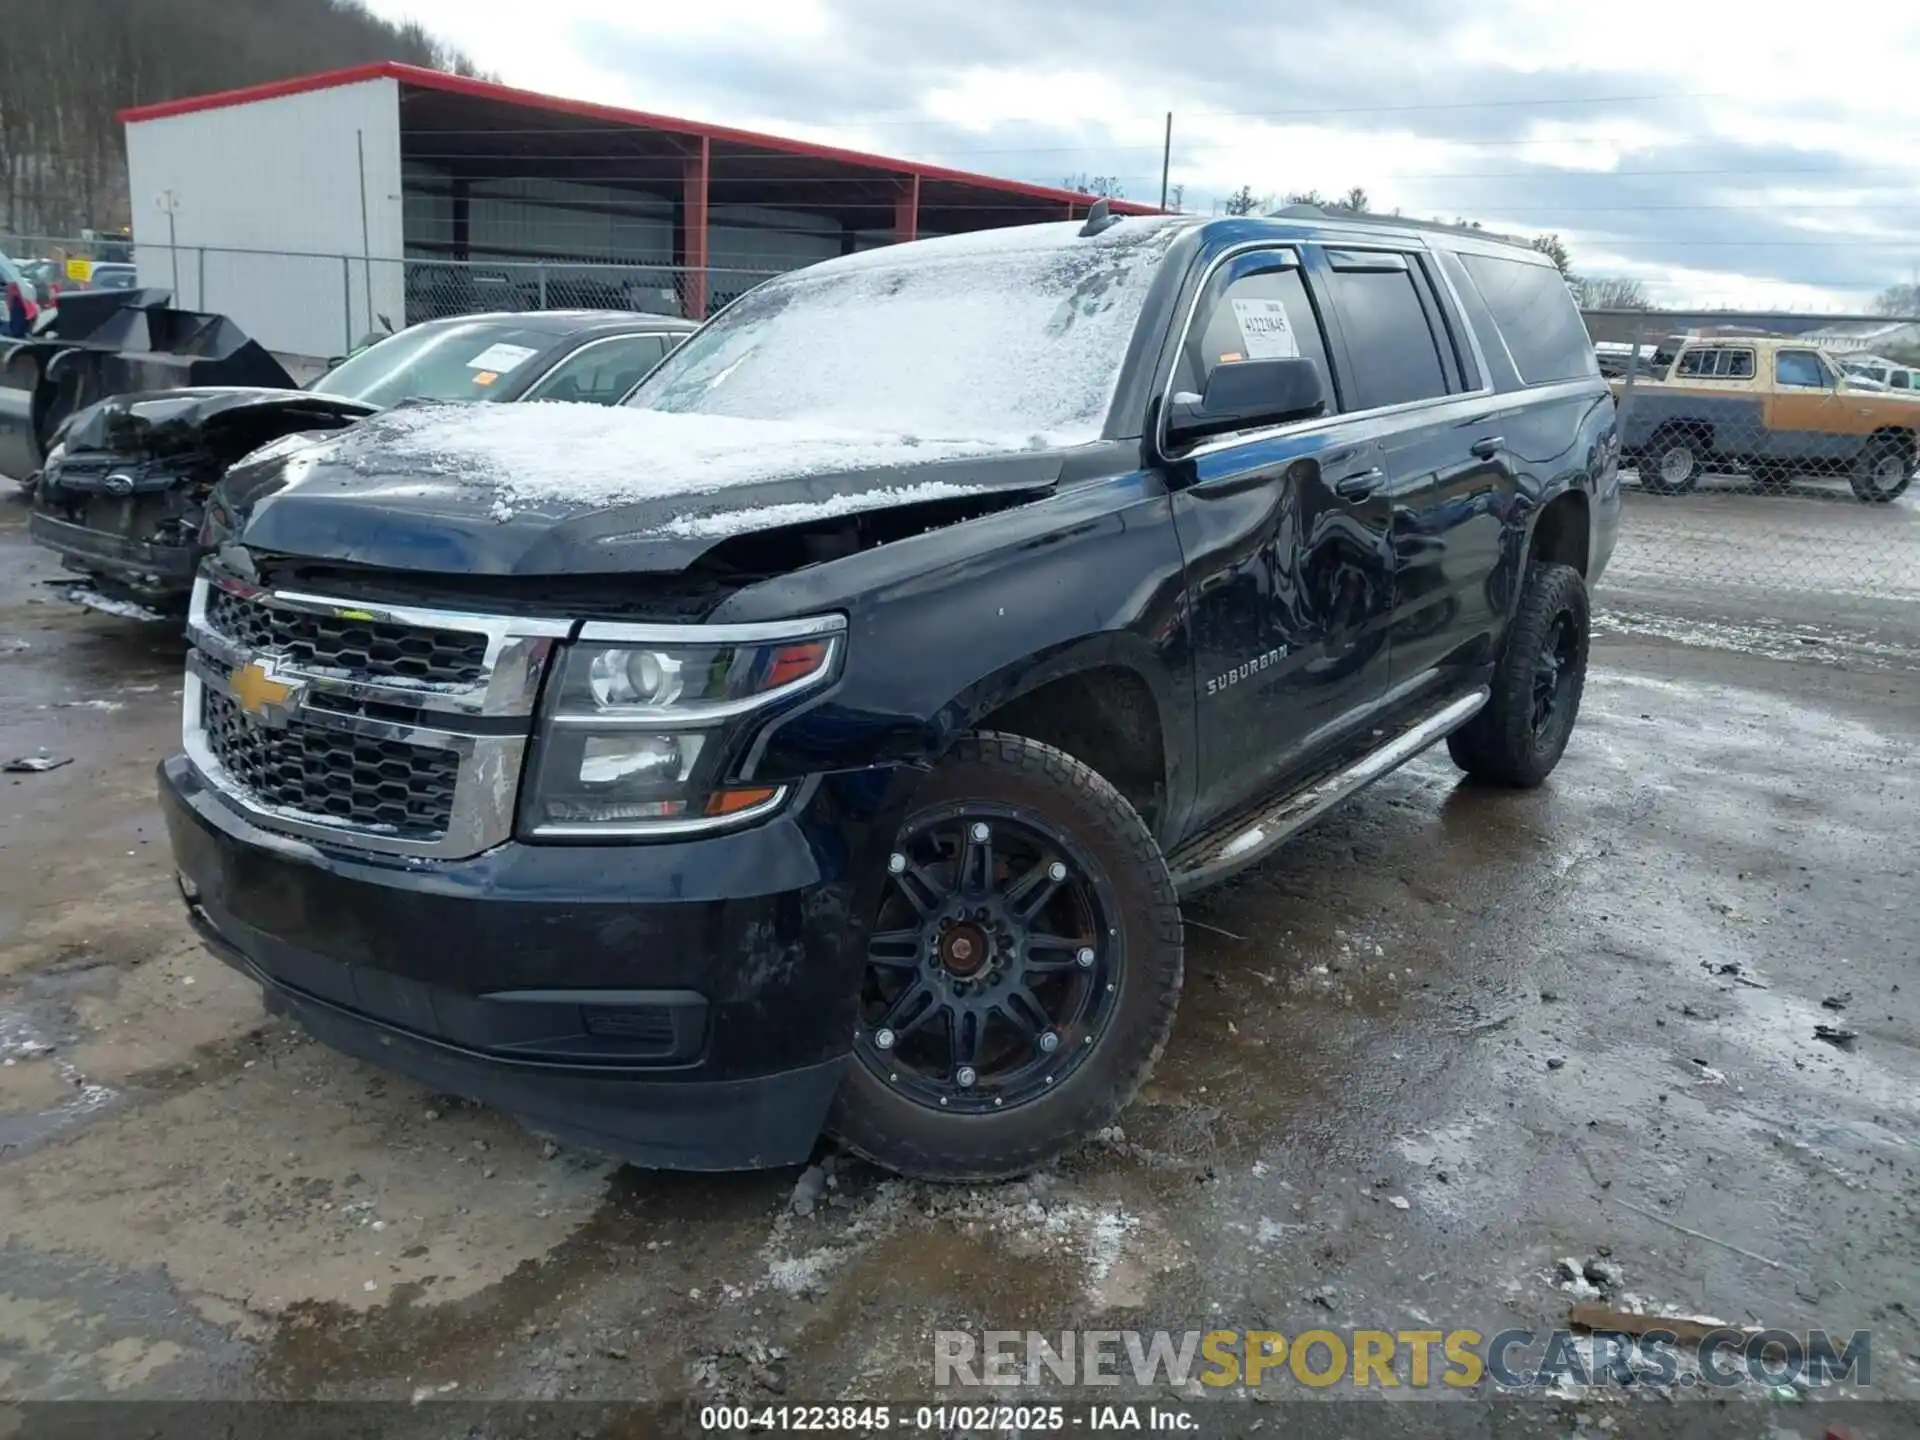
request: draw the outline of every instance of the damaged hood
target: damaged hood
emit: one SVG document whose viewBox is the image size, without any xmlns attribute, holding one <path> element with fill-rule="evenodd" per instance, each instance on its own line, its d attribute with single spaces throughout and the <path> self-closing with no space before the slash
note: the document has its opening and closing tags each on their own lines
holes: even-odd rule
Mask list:
<svg viewBox="0 0 1920 1440">
<path fill-rule="evenodd" d="M 210 435 L 237 424 L 269 426 L 281 433 L 309 427 L 332 427 L 377 413 L 377 408 L 349 400 L 287 388 L 247 387 L 203 387 L 122 394 L 99 402 L 73 415 L 60 436 L 70 454 L 100 452 L 157 457 L 206 449 Z"/>
<path fill-rule="evenodd" d="M 281 441 L 230 470 L 217 495 L 232 539 L 254 550 L 389 569 L 505 575 L 662 572 L 680 571 L 717 544 L 737 536 L 868 512 L 1049 490 L 1062 472 L 1062 453 L 1017 438 L 937 439 L 801 423 L 543 402 L 509 406 L 406 405 L 342 432 Z"/>
</svg>

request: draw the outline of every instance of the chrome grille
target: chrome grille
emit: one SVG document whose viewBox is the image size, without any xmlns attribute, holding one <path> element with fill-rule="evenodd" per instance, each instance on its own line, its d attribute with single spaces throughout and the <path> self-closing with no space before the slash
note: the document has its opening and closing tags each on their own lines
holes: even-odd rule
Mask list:
<svg viewBox="0 0 1920 1440">
<path fill-rule="evenodd" d="M 262 828 L 354 849 L 428 858 L 465 858 L 510 838 L 517 785 L 542 676 L 552 647 L 571 632 L 573 621 L 382 604 L 250 586 L 212 566 L 196 584 L 191 610 L 182 738 L 188 756 L 227 805 Z"/>
<path fill-rule="evenodd" d="M 206 597 L 205 624 L 246 651 L 273 651 L 294 667 L 335 670 L 359 676 L 462 686 L 475 684 L 487 675 L 488 636 L 482 632 L 432 629 L 372 620 L 350 619 L 270 605 L 217 588 Z"/>
<path fill-rule="evenodd" d="M 375 833 L 428 843 L 444 838 L 451 823 L 460 763 L 457 751 L 361 736 L 296 722 L 278 730 L 254 721 L 231 698 L 203 685 L 201 697 L 201 727 L 207 751 L 230 779 L 259 803 Z"/>
</svg>

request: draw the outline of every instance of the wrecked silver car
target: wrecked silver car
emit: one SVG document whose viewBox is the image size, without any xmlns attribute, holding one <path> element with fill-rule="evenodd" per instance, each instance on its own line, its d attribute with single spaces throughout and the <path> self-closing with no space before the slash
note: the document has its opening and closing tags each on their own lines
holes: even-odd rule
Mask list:
<svg viewBox="0 0 1920 1440">
<path fill-rule="evenodd" d="M 217 386 L 122 394 L 77 412 L 60 430 L 31 491 L 30 535 L 88 583 L 74 598 L 124 611 L 128 605 L 183 612 L 199 560 L 206 498 L 230 466 L 262 447 L 291 435 L 339 429 L 407 401 L 492 402 L 547 400 L 608 404 L 620 399 L 696 325 L 691 321 L 614 312 L 570 311 L 461 317 L 414 326 L 356 353 L 303 390 L 280 386 Z"/>
</svg>

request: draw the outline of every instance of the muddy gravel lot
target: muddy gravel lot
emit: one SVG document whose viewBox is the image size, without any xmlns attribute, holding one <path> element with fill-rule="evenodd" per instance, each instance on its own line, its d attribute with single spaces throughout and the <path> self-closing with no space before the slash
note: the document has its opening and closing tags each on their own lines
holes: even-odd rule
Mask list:
<svg viewBox="0 0 1920 1440">
<path fill-rule="evenodd" d="M 1167 1056 L 1120 1126 L 1029 1182 L 963 1190 L 904 1183 L 824 1152 L 822 1169 L 713 1177 L 643 1173 L 551 1146 L 502 1117 L 333 1055 L 263 1012 L 256 990 L 201 951 L 183 923 L 153 796 L 152 766 L 176 741 L 181 646 L 162 629 L 80 611 L 55 598 L 15 503 L 0 504 L 0 759 L 40 754 L 72 763 L 0 782 L 0 1398 L 717 1399 L 928 1397 L 935 1330 L 1553 1327 L 1578 1298 L 1750 1325 L 1872 1332 L 1872 1394 L 1920 1401 L 1920 860 L 1920 649 L 1912 633 L 1799 642 L 1757 613 L 1662 633 L 1647 607 L 1602 625 L 1580 730 L 1550 785 L 1522 796 L 1464 786 L 1440 753 L 1415 762 L 1189 913 L 1187 989 Z M 1765 1394 L 1733 1403 L 1742 1434 L 1818 1434 L 1822 1397 Z M 1626 1432 L 1618 1397 L 1527 1409 L 1540 1433 Z M 1705 1405 L 1679 1401 L 1633 1411 L 1634 1431 L 1698 1435 Z M 1861 1408 L 1853 1434 L 1913 1434 L 1914 1409 Z M 1242 1404 L 1222 1434 L 1263 1424 Z M 1331 1433 L 1386 1433 L 1373 1418 Z"/>
</svg>

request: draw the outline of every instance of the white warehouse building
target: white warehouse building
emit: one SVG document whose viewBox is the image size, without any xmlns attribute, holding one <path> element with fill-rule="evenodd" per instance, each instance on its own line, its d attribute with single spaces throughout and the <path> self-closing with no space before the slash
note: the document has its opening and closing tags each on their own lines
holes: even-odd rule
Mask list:
<svg viewBox="0 0 1920 1440">
<path fill-rule="evenodd" d="M 1085 215 L 1092 196 L 550 96 L 399 64 L 379 63 L 123 111 L 140 284 L 174 289 L 179 305 L 226 314 L 272 351 L 311 357 L 336 356 L 373 330 L 470 310 L 592 306 L 703 316 L 769 274 L 896 240 Z M 1125 213 L 1150 213 L 1150 207 L 1114 202 Z"/>
</svg>

